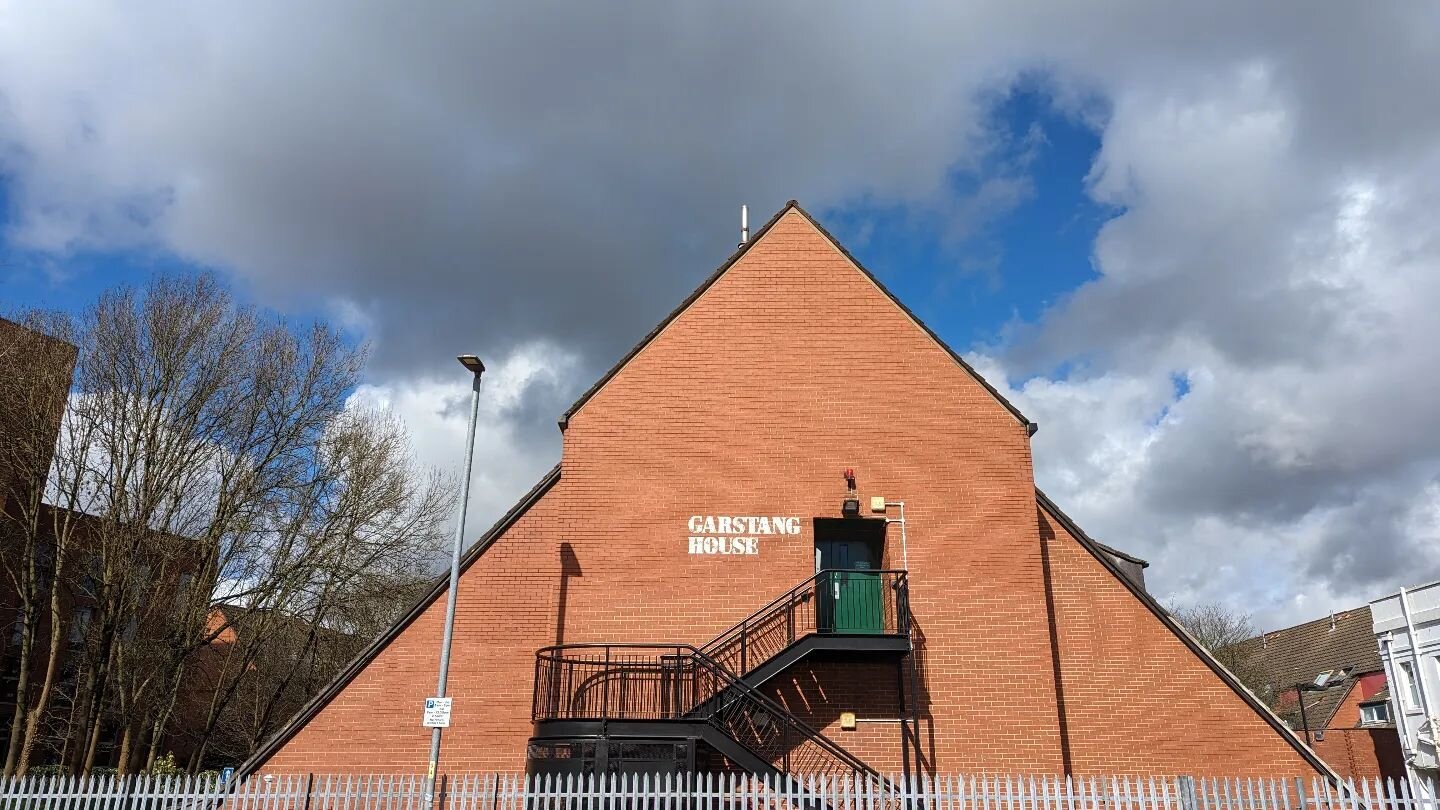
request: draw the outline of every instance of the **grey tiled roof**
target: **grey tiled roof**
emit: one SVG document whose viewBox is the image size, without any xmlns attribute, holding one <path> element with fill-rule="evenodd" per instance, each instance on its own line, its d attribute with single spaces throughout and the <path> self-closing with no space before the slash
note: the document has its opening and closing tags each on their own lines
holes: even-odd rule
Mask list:
<svg viewBox="0 0 1440 810">
<path fill-rule="evenodd" d="M 1328 671 L 1335 672 L 1325 690 L 1304 693 L 1307 719 L 1312 729 L 1325 727 L 1353 686 L 1355 678 L 1365 673 L 1383 670 L 1368 606 L 1364 606 L 1315 620 L 1291 627 L 1265 633 L 1241 643 L 1239 654 L 1252 664 L 1262 682 L 1269 686 L 1273 694 L 1281 694 L 1302 683 L 1313 683 L 1320 674 Z M 1292 727 L 1301 728 L 1299 706 L 1291 701 L 1281 705 L 1279 712 Z"/>
<path fill-rule="evenodd" d="M 1281 688 L 1287 688 L 1297 683 L 1313 682 L 1319 674 L 1328 670 L 1349 669 L 1350 676 L 1383 670 L 1368 605 L 1356 609 L 1335 613 L 1333 630 L 1329 616 L 1292 627 L 1266 633 L 1241 643 L 1242 654 L 1254 663 L 1266 682 Z"/>
<path fill-rule="evenodd" d="M 1302 692 L 1305 703 L 1305 715 L 1303 724 L 1299 705 L 1292 700 L 1279 706 L 1278 713 L 1293 729 L 1300 730 L 1306 722 L 1311 730 L 1327 728 L 1338 709 L 1350 693 L 1357 681 L 1347 678 L 1324 690 L 1313 692 Z"/>
</svg>

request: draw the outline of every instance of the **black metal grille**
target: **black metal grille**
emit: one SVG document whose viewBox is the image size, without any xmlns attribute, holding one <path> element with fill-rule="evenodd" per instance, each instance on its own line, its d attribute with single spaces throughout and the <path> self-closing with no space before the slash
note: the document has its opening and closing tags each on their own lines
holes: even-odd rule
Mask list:
<svg viewBox="0 0 1440 810">
<path fill-rule="evenodd" d="M 720 730 L 759 757 L 778 766 L 785 772 L 874 774 L 873 769 L 742 680 L 741 676 L 807 635 L 909 635 L 907 574 L 903 571 L 821 571 L 700 648 L 684 645 L 628 644 L 569 644 L 538 651 L 533 712 L 534 721 L 681 720 L 702 721 Z"/>
<path fill-rule="evenodd" d="M 784 772 L 876 775 L 872 768 L 747 684 L 696 648 L 683 645 L 614 645 L 565 645 L 541 650 L 538 663 L 535 720 L 699 720 L 714 726 L 764 760 L 775 764 Z"/>
</svg>

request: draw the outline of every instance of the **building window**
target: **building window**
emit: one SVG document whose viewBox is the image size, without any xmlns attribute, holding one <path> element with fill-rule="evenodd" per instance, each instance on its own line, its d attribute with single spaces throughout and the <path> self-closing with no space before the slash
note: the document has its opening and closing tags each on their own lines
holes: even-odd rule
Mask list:
<svg viewBox="0 0 1440 810">
<path fill-rule="evenodd" d="M 1381 724 L 1390 722 L 1388 704 L 1380 703 L 1381 704 L 1363 705 L 1360 708 L 1362 725 Z"/>
<path fill-rule="evenodd" d="M 1400 661 L 1398 664 L 1401 682 L 1400 687 L 1401 703 L 1406 710 L 1418 708 L 1420 702 L 1419 686 L 1413 661 Z"/>
</svg>

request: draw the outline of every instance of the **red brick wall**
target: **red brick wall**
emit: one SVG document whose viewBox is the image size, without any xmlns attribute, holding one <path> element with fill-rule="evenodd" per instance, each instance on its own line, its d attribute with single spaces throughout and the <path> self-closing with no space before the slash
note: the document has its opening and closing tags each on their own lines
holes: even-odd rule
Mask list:
<svg viewBox="0 0 1440 810">
<path fill-rule="evenodd" d="M 448 692 L 455 697 L 452 727 L 445 735 L 444 768 L 452 772 L 523 768 L 526 742 L 529 736 L 535 649 L 555 642 L 557 597 L 562 563 L 556 530 L 564 522 L 549 495 L 538 502 L 465 572 L 460 584 Z M 430 730 L 420 727 L 423 698 L 434 694 L 445 601 L 442 595 L 267 763 L 264 770 L 282 772 L 424 773 L 428 757 Z"/>
<path fill-rule="evenodd" d="M 908 705 L 902 705 L 902 695 L 900 662 L 863 662 L 857 663 L 819 662 L 800 662 L 767 684 L 767 693 L 795 715 L 880 771 L 899 774 L 904 768 L 902 739 L 904 730 L 898 720 L 908 716 Z M 840 716 L 843 712 L 855 712 L 858 721 L 854 729 L 841 729 Z M 908 693 L 908 682 L 903 689 Z"/>
<path fill-rule="evenodd" d="M 568 535 L 588 573 L 577 581 L 567 635 L 576 638 L 705 640 L 814 572 L 811 516 L 838 516 L 845 468 L 856 469 L 861 496 L 882 495 L 907 502 L 913 611 L 927 638 L 959 668 L 994 666 L 996 641 L 1002 637 L 1011 666 L 1007 677 L 938 683 L 932 691 L 935 743 L 953 769 L 1056 770 L 1057 731 L 1039 556 L 1033 520 L 1033 479 L 1025 427 L 797 213 L 786 217 L 572 417 L 565 437 L 562 482 L 577 528 Z M 798 515 L 806 518 L 802 536 L 764 539 L 758 557 L 692 557 L 686 549 L 686 520 L 693 514 Z M 999 701 L 1013 706 L 1009 724 L 992 723 L 988 708 Z M 891 529 L 886 563 L 899 566 L 898 530 Z M 645 605 L 647 622 L 635 623 L 631 605 Z"/>
<path fill-rule="evenodd" d="M 1397 731 L 1392 727 L 1379 728 L 1332 728 L 1324 731 L 1324 739 L 1313 742 L 1316 752 L 1343 778 L 1384 778 L 1403 779 L 1406 774 L 1404 760 Z"/>
<path fill-rule="evenodd" d="M 464 575 L 453 681 L 455 716 L 443 766 L 449 770 L 522 767 L 535 648 L 560 641 L 672 641 L 700 644 L 814 572 L 813 516 L 837 516 L 845 487 L 840 471 L 855 468 L 861 494 L 907 501 L 912 608 L 920 647 L 921 756 L 927 768 L 942 771 L 1059 772 L 1066 762 L 1028 438 L 1024 426 L 799 214 L 791 211 L 573 416 L 565 433 L 561 481 Z M 1076 680 L 1067 710 L 1071 758 L 1093 771 L 1226 773 L 1299 766 L 1286 745 L 1204 669 L 1110 575 L 1069 540 L 1049 545 L 1065 663 Z M 432 688 L 443 600 L 435 604 L 269 762 L 270 770 L 423 769 L 427 735 L 418 726 L 420 701 Z M 835 722 L 841 710 L 872 720 L 893 719 L 899 697 L 891 668 L 802 664 L 773 683 L 775 693 L 842 743 L 884 770 L 899 768 L 899 725 L 873 721 L 843 732 Z M 792 515 L 802 517 L 801 535 L 765 537 L 758 556 L 690 556 L 687 523 L 691 515 Z M 1134 673 L 1136 648 L 1166 655 L 1174 668 L 1153 667 L 1155 676 L 1181 677 L 1215 706 L 1194 706 Z M 1151 715 L 1138 735 L 1116 725 L 1116 705 L 1137 697 Z M 886 565 L 901 565 L 898 528 L 887 537 Z M 1084 667 L 1099 673 L 1095 688 L 1080 682 Z M 1152 743 L 1164 750 L 1159 760 L 1141 755 Z"/>
<path fill-rule="evenodd" d="M 1060 525 L 1042 510 L 1039 514 L 1041 539 L 1050 567 L 1058 649 L 1059 680 L 1071 769 L 1076 773 L 1148 772 L 1205 775 L 1287 775 L 1313 772 L 1295 750 L 1254 709 L 1243 700 Z"/>
<path fill-rule="evenodd" d="M 1360 728 L 1360 703 L 1380 690 L 1386 684 L 1383 670 L 1362 675 L 1350 689 L 1323 732 L 1323 739 L 1315 739 L 1311 747 L 1340 775 L 1347 778 L 1404 778 L 1406 774 L 1398 733 L 1394 727 Z"/>
</svg>

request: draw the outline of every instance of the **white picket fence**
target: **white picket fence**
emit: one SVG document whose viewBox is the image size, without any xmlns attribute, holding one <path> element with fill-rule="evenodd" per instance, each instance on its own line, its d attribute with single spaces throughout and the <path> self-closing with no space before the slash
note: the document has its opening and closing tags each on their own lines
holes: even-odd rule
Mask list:
<svg viewBox="0 0 1440 810">
<path fill-rule="evenodd" d="M 739 775 L 542 777 L 513 774 L 448 775 L 436 784 L 435 806 L 447 810 L 843 810 L 1372 810 L 1440 810 L 1434 800 L 1414 797 L 1404 782 L 1372 780 L 1335 784 L 1316 778 L 1260 778 L 985 776 L 894 777 L 886 781 L 845 778 L 781 779 Z M 255 776 L 229 784 L 189 777 L 40 777 L 0 780 L 0 810 L 51 808 L 58 810 L 209 810 L 426 810 L 431 806 L 423 777 L 408 775 L 309 775 Z"/>
</svg>

